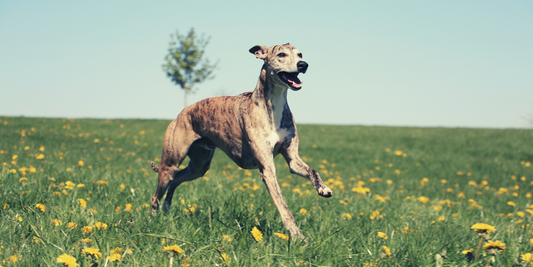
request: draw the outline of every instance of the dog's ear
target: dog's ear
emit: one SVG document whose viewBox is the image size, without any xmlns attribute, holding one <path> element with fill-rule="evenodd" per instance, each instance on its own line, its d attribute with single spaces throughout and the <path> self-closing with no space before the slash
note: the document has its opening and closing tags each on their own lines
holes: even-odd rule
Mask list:
<svg viewBox="0 0 533 267">
<path fill-rule="evenodd" d="M 257 58 L 265 60 L 268 52 L 268 47 L 260 45 L 257 45 L 253 47 L 248 51 L 251 53 L 255 55 L 256 57 Z"/>
</svg>

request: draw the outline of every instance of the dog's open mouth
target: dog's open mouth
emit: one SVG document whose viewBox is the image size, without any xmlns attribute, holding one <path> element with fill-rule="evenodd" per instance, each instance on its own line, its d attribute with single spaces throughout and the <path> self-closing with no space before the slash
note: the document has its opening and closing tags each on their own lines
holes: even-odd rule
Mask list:
<svg viewBox="0 0 533 267">
<path fill-rule="evenodd" d="M 302 83 L 297 77 L 299 73 L 297 72 L 290 72 L 292 73 L 286 72 L 280 72 L 279 71 L 278 76 L 280 79 L 282 81 L 287 84 L 287 85 L 293 89 L 299 89 L 302 87 Z"/>
</svg>

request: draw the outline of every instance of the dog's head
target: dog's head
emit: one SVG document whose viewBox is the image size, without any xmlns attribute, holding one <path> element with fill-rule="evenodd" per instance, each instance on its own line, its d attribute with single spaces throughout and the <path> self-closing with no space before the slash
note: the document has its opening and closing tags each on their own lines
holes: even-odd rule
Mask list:
<svg viewBox="0 0 533 267">
<path fill-rule="evenodd" d="M 264 60 L 267 74 L 271 76 L 275 82 L 281 85 L 287 86 L 293 90 L 298 90 L 302 88 L 302 83 L 298 78 L 298 73 L 305 73 L 308 67 L 308 64 L 302 60 L 302 53 L 296 48 L 288 43 L 283 45 L 277 45 L 270 47 L 259 45 L 253 47 L 248 51 L 253 54 L 258 58 Z"/>
</svg>

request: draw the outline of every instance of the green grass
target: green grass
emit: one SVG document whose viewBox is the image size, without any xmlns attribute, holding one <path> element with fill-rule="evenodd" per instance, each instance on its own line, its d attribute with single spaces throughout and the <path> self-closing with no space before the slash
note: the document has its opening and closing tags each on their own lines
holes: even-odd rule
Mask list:
<svg viewBox="0 0 533 267">
<path fill-rule="evenodd" d="M 150 161 L 160 158 L 162 140 L 168 121 L 144 120 L 86 120 L 18 118 L 0 117 L 0 266 L 61 266 L 55 260 L 62 254 L 72 255 L 80 266 L 167 266 L 172 262 L 173 266 L 366 266 L 483 266 L 520 266 L 521 256 L 531 252 L 533 200 L 533 130 L 506 130 L 300 125 L 300 154 L 335 192 L 331 199 L 320 198 L 306 179 L 291 175 L 282 157 L 276 158 L 277 175 L 285 198 L 298 224 L 308 239 L 308 243 L 284 241 L 273 233 L 287 233 L 257 170 L 243 171 L 218 150 L 206 177 L 178 186 L 170 213 L 149 217 L 149 205 L 158 177 L 150 168 Z M 479 237 L 470 227 L 479 221 L 496 227 L 490 238 L 506 243 L 506 251 L 494 256 L 482 248 L 477 263 L 461 251 L 478 248 Z M 172 256 L 162 248 L 178 244 L 185 254 Z M 105 260 L 116 247 L 123 249 L 120 261 Z M 97 259 L 81 252 L 85 248 L 97 248 L 103 255 Z M 84 233 L 81 228 L 104 222 L 108 227 Z M 250 232 L 255 226 L 263 233 L 263 241 L 257 242 Z M 391 249 L 391 256 L 384 255 L 383 245 Z M 43 204 L 47 209 L 43 213 L 35 204 Z M 87 207 L 81 207 L 79 199 L 86 199 Z M 387 239 L 379 238 L 378 232 L 386 233 Z M 77 224 L 72 230 L 67 227 L 70 222 Z M 354 188 L 369 192 L 359 194 Z M 52 220 L 60 220 L 61 224 L 55 225 Z M 225 263 L 222 255 L 230 257 Z M 226 234 L 231 240 L 223 240 Z"/>
</svg>

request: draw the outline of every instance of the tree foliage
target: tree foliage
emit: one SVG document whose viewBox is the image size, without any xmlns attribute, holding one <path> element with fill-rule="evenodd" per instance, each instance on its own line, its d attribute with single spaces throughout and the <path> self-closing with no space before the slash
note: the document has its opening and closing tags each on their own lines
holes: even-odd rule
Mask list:
<svg viewBox="0 0 533 267">
<path fill-rule="evenodd" d="M 204 58 L 205 48 L 209 42 L 210 37 L 206 37 L 202 34 L 199 38 L 195 33 L 194 28 L 191 28 L 189 32 L 185 35 L 182 35 L 176 30 L 175 34 L 171 34 L 171 40 L 169 43 L 168 53 L 165 57 L 165 64 L 162 65 L 163 70 L 171 80 L 173 82 L 181 87 L 185 93 L 185 106 L 187 106 L 187 94 L 193 93 L 195 84 L 201 83 L 206 80 L 214 78 L 213 71 L 216 69 L 217 63 L 211 65 L 208 59 Z"/>
</svg>

